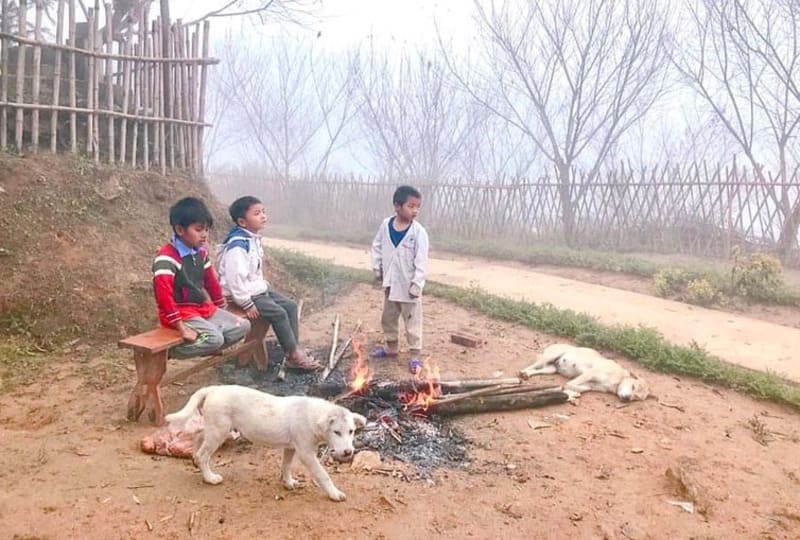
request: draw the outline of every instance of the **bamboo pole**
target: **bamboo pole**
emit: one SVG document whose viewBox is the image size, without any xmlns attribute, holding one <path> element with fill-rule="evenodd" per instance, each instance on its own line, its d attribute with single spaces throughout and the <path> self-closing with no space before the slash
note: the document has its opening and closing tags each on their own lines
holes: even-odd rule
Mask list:
<svg viewBox="0 0 800 540">
<path fill-rule="evenodd" d="M 26 110 L 53 111 L 83 113 L 87 114 L 93 112 L 101 119 L 111 115 L 115 118 L 124 118 L 128 120 L 136 120 L 155 124 L 164 123 L 174 123 L 187 126 L 200 125 L 199 123 L 186 120 L 176 120 L 155 116 L 127 114 L 117 111 L 109 111 L 105 109 L 92 109 L 80 107 L 58 106 L 54 106 L 51 104 L 18 104 L 14 102 L 4 102 L 0 101 L 0 107 L 19 108 Z M 210 127 L 210 124 L 202 124 L 203 127 Z"/>
<path fill-rule="evenodd" d="M 129 106 L 131 79 L 131 62 L 127 60 L 123 62 L 123 86 L 122 109 L 122 114 L 128 114 Z M 127 160 L 127 130 L 128 120 L 122 117 L 120 124 L 119 161 L 124 165 Z M 127 41 L 124 46 L 124 52 L 129 53 L 131 45 Z"/>
<path fill-rule="evenodd" d="M 145 32 L 143 44 L 144 49 L 143 58 L 143 86 L 142 90 L 143 104 L 143 108 L 145 116 L 149 116 L 147 111 L 150 109 L 150 81 L 151 77 L 150 73 L 152 64 L 149 63 L 151 47 L 151 43 L 150 38 L 147 34 L 147 29 Z M 143 162 L 144 170 L 148 171 L 150 167 L 149 138 L 150 123 L 146 120 L 142 123 L 143 135 Z M 145 30 L 147 28 L 147 21 L 144 21 Z"/>
<path fill-rule="evenodd" d="M 73 50 L 70 54 L 70 73 L 69 77 L 70 81 L 70 94 L 69 101 L 70 105 L 74 110 L 77 106 L 76 69 L 76 54 Z M 73 49 L 75 48 L 76 38 L 75 0 L 69 0 L 68 26 L 69 42 Z M 70 114 L 70 146 L 72 154 L 77 154 L 77 115 L 73 110 Z"/>
<path fill-rule="evenodd" d="M 166 71 L 167 83 L 167 101 L 169 105 L 168 112 L 169 118 L 175 118 L 175 90 L 174 92 L 176 65 L 171 63 Z M 170 169 L 175 171 L 176 163 L 176 124 L 172 122 L 168 123 L 169 131 L 169 138 L 168 142 L 169 150 Z M 172 24 L 166 29 L 167 33 L 165 38 L 167 54 L 171 59 L 177 55 L 174 49 L 174 30 Z"/>
<path fill-rule="evenodd" d="M 168 70 L 168 65 L 164 64 L 163 66 L 156 67 L 156 78 L 158 82 L 157 88 L 158 102 L 158 116 L 163 118 L 165 111 L 165 83 L 164 76 L 165 70 Z M 163 122 L 157 123 L 158 135 L 159 162 L 161 173 L 165 176 L 167 163 L 166 155 L 165 126 Z M 162 35 L 162 26 L 159 21 L 154 27 L 154 34 L 158 43 L 154 45 L 154 54 L 158 57 L 163 55 L 163 41 L 166 37 Z"/>
<path fill-rule="evenodd" d="M 133 112 L 137 115 L 140 108 L 140 97 L 141 77 L 140 62 L 136 61 L 131 61 L 132 65 L 133 102 Z M 134 169 L 137 165 L 138 148 L 139 126 L 140 123 L 137 119 L 132 122 L 133 128 L 131 147 L 131 164 Z M 134 54 L 138 53 L 140 49 L 139 43 L 133 45 Z"/>
<path fill-rule="evenodd" d="M 114 111 L 114 91 L 113 76 L 114 70 L 113 59 L 110 57 L 106 59 L 105 65 L 106 99 L 106 107 L 108 111 Z M 105 48 L 108 53 L 113 53 L 113 26 L 112 7 L 110 3 L 105 3 Z M 112 115 L 107 115 L 107 133 L 108 161 L 111 165 L 115 163 L 115 117 Z"/>
<path fill-rule="evenodd" d="M 55 53 L 53 83 L 53 98 L 52 103 L 56 106 L 60 105 L 60 92 L 62 59 L 62 51 L 56 49 Z M 57 154 L 58 132 L 58 110 L 52 110 L 50 117 L 50 149 L 53 154 Z M 58 0 L 56 23 L 56 44 L 62 44 L 63 38 L 64 0 Z"/>
<path fill-rule="evenodd" d="M 34 45 L 33 54 L 32 102 L 35 105 L 39 104 L 41 85 L 41 46 L 37 43 L 41 43 L 42 31 L 42 23 L 43 9 L 42 2 L 34 2 L 35 8 L 34 34 L 37 45 Z M 38 153 L 39 147 L 39 111 L 35 109 L 32 112 L 31 137 L 31 147 L 33 153 Z"/>
<path fill-rule="evenodd" d="M 88 112 L 87 117 L 86 153 L 88 157 L 92 157 L 94 150 L 93 142 L 94 138 L 94 94 L 93 89 L 94 69 L 95 57 L 89 55 L 87 65 L 88 71 L 87 75 L 86 88 L 87 93 L 86 100 Z M 87 10 L 87 18 L 88 36 L 87 49 L 93 52 L 95 39 L 94 24 L 94 19 L 95 15 L 93 7 Z"/>
<path fill-rule="evenodd" d="M 3 36 L 0 40 L 0 46 L 2 49 L 2 56 L 0 60 L 0 100 L 7 103 L 8 97 L 8 74 L 9 52 L 10 41 Z M 8 120 L 7 107 L 3 107 L 0 111 L 0 148 L 6 148 L 8 144 L 7 136 L 8 124 Z M 8 4 L 9 0 L 2 0 L 0 11 L 0 17 L 2 17 L 2 30 L 4 34 L 7 33 L 9 22 L 7 15 L 8 11 Z"/>
<path fill-rule="evenodd" d="M 188 67 L 191 73 L 190 81 L 191 79 L 191 102 L 189 120 L 196 121 L 199 116 L 198 111 L 199 77 L 199 70 L 197 64 L 193 64 Z M 194 124 L 190 127 L 192 138 L 192 160 L 191 171 L 195 174 L 199 172 L 199 129 Z M 194 58 L 199 52 L 199 35 L 200 28 L 198 23 L 192 35 L 191 47 L 192 46 L 191 54 Z"/>
<path fill-rule="evenodd" d="M 136 56 L 127 56 L 120 54 L 112 54 L 88 50 L 72 45 L 58 45 L 51 43 L 38 42 L 39 45 L 52 49 L 59 49 L 65 52 L 71 52 L 98 59 L 111 59 L 119 61 L 124 60 L 136 60 Z M 184 58 L 168 59 L 160 58 L 160 59 L 150 61 L 157 64 L 190 64 L 197 63 L 203 65 L 215 65 L 220 63 L 220 60 L 215 58 Z M 16 43 L 32 46 L 37 44 L 36 40 L 6 32 L 0 32 L 0 39 L 4 38 Z"/>
<path fill-rule="evenodd" d="M 176 66 L 175 75 L 176 110 L 174 116 L 175 119 L 183 120 L 183 105 L 182 66 Z M 178 165 L 180 169 L 185 169 L 186 165 L 185 158 L 185 130 L 180 124 L 177 129 L 178 149 Z M 174 33 L 175 53 L 177 57 L 183 57 L 182 44 L 182 30 L 181 21 L 179 18 L 174 25 L 175 30 Z"/>
<path fill-rule="evenodd" d="M 198 121 L 203 124 L 205 120 L 206 95 L 207 79 L 207 65 L 201 64 L 201 72 L 199 114 Z M 209 55 L 209 40 L 210 22 L 205 20 L 203 28 L 203 43 L 202 54 L 204 58 Z M 202 125 L 199 128 L 199 148 L 198 152 L 200 161 L 200 165 L 199 172 L 201 176 L 204 174 L 204 154 L 203 150 L 204 136 L 204 130 Z"/>
<path fill-rule="evenodd" d="M 99 163 L 101 151 L 100 126 L 100 118 L 97 113 L 102 109 L 100 105 L 100 96 L 99 92 L 100 86 L 101 59 L 95 58 L 93 73 L 93 85 L 92 89 L 93 97 L 93 114 L 94 118 L 93 127 L 93 147 L 94 151 L 93 155 L 95 163 Z M 92 51 L 100 50 L 102 47 L 99 30 L 100 20 L 100 13 L 96 11 L 91 30 L 94 40 Z"/>
<path fill-rule="evenodd" d="M 24 91 L 25 69 L 26 50 L 24 44 L 20 44 L 18 51 L 17 66 L 16 89 L 16 100 L 18 106 L 24 104 Z M 21 155 L 23 150 L 23 128 L 24 122 L 23 109 L 20 107 L 16 109 L 15 122 L 15 140 L 18 153 Z M 20 37 L 24 36 L 26 31 L 27 7 L 27 0 L 20 0 L 18 7 L 18 32 Z"/>
<path fill-rule="evenodd" d="M 160 79 L 162 72 L 155 63 L 151 63 L 152 70 L 151 89 L 151 95 L 153 116 L 160 116 L 159 108 L 160 96 L 159 87 L 160 89 Z M 153 166 L 160 163 L 161 159 L 160 152 L 160 141 L 158 125 L 151 123 L 153 134 L 153 148 L 151 160 Z M 151 22 L 152 48 L 152 58 L 157 59 L 159 54 L 158 17 Z"/>
</svg>

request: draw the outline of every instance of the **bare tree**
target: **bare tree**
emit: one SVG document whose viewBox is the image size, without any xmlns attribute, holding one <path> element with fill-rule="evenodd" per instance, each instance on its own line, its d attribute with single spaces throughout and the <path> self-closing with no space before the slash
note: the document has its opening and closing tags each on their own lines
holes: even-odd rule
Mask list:
<svg viewBox="0 0 800 540">
<path fill-rule="evenodd" d="M 412 56 L 402 55 L 396 66 L 392 65 L 387 54 L 379 55 L 372 48 L 362 64 L 358 81 L 363 103 L 360 118 L 368 148 L 383 174 L 417 180 L 436 181 L 456 173 L 462 147 L 475 129 L 486 117 L 486 112 L 455 86 L 440 61 L 419 52 Z"/>
<path fill-rule="evenodd" d="M 728 1 L 703 0 L 687 2 L 692 31 L 696 36 L 693 47 L 687 45 L 673 61 L 688 84 L 695 89 L 736 142 L 750 164 L 757 178 L 764 182 L 770 181 L 762 173 L 765 162 L 779 172 L 772 179 L 775 183 L 773 199 L 785 222 L 778 238 L 780 251 L 785 255 L 797 245 L 797 230 L 800 223 L 800 196 L 792 202 L 787 184 L 791 169 L 797 170 L 798 163 L 792 152 L 800 125 L 800 29 L 800 2 L 789 0 Z"/>
<path fill-rule="evenodd" d="M 586 167 L 588 181 L 595 178 L 607 154 L 624 132 L 644 115 L 664 92 L 670 43 L 669 22 L 669 2 L 654 0 L 565 0 L 557 2 L 484 2 L 475 0 L 476 18 L 484 39 L 485 56 L 467 68 L 458 67 L 452 55 L 448 55 L 448 64 L 474 98 L 526 135 L 527 139 L 555 168 L 560 188 L 560 200 L 565 236 L 568 243 L 572 242 L 575 219 L 573 197 L 580 197 L 573 191 L 574 169 L 578 166 Z"/>
<path fill-rule="evenodd" d="M 214 18 L 245 17 L 257 17 L 263 24 L 269 21 L 278 22 L 291 22 L 298 23 L 313 17 L 314 11 L 323 5 L 321 0 L 225 0 L 203 15 L 187 24 L 192 24 Z"/>
<path fill-rule="evenodd" d="M 240 143 L 258 161 L 266 162 L 269 167 L 284 178 L 299 172 L 323 173 L 326 168 L 331 155 L 341 144 L 345 127 L 357 110 L 354 98 L 353 69 L 349 64 L 338 64 L 316 51 L 311 41 L 294 41 L 286 36 L 278 36 L 250 45 L 242 44 L 229 35 L 223 47 L 219 78 L 216 85 L 226 100 L 225 121 L 234 123 L 234 128 L 240 135 Z"/>
</svg>

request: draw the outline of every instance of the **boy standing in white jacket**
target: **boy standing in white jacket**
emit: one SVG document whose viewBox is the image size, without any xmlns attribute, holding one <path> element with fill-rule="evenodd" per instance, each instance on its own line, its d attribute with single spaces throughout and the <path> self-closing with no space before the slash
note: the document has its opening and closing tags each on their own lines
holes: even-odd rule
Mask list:
<svg viewBox="0 0 800 540">
<path fill-rule="evenodd" d="M 286 356 L 286 367 L 305 370 L 316 370 L 322 368 L 317 361 L 300 349 L 299 345 L 298 308 L 295 302 L 273 290 L 264 278 L 262 269 L 263 251 L 262 237 L 258 234 L 266 225 L 267 215 L 264 207 L 260 200 L 250 195 L 235 200 L 229 208 L 230 215 L 235 224 L 224 241 L 219 258 L 219 275 L 223 293 L 244 310 L 249 319 L 254 320 L 261 317 L 271 325 Z"/>
<path fill-rule="evenodd" d="M 428 235 L 424 227 L 416 221 L 421 205 L 421 193 L 411 186 L 399 186 L 393 196 L 395 214 L 383 221 L 372 243 L 371 256 L 372 268 L 385 293 L 383 312 L 381 322 L 387 347 L 374 351 L 376 356 L 397 356 L 399 351 L 398 324 L 400 317 L 404 322 L 409 351 L 413 356 L 421 353 L 423 324 L 421 296 L 425 283 L 428 260 L 429 242 Z"/>
</svg>

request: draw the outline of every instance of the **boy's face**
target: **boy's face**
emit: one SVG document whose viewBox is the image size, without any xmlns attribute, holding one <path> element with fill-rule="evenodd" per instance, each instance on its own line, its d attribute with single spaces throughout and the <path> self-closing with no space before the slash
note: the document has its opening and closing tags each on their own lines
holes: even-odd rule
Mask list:
<svg viewBox="0 0 800 540">
<path fill-rule="evenodd" d="M 405 222 L 412 222 L 417 216 L 421 207 L 421 199 L 416 197 L 408 197 L 406 201 L 401 205 L 395 204 L 395 211 L 398 218 Z"/>
<path fill-rule="evenodd" d="M 203 245 L 207 245 L 209 234 L 209 229 L 208 225 L 200 223 L 195 223 L 185 227 L 178 225 L 175 226 L 175 233 L 185 245 L 191 248 L 196 249 Z"/>
<path fill-rule="evenodd" d="M 254 233 L 258 232 L 266 226 L 267 220 L 267 214 L 263 204 L 258 203 L 249 207 L 245 214 L 245 217 L 237 220 L 238 225 Z"/>
</svg>

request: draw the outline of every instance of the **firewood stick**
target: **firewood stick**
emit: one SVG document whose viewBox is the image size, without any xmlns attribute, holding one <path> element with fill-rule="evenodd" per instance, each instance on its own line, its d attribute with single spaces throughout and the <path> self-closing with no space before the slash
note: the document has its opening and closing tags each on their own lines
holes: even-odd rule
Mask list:
<svg viewBox="0 0 800 540">
<path fill-rule="evenodd" d="M 344 356 L 349 348 L 352 342 L 354 337 L 360 330 L 363 322 L 359 320 L 356 325 L 353 331 L 348 338 L 341 349 L 339 351 L 334 360 L 333 364 L 326 367 L 321 376 L 322 381 L 326 380 L 329 375 L 336 367 L 340 361 Z"/>
<path fill-rule="evenodd" d="M 483 396 L 492 394 L 497 391 L 521 386 L 517 382 L 517 385 L 498 384 L 458 394 L 448 396 L 444 398 L 438 399 L 433 402 L 438 405 L 463 400 L 472 397 Z"/>
<path fill-rule="evenodd" d="M 379 397 L 394 397 L 399 392 L 414 392 L 426 390 L 428 383 L 425 379 L 406 379 L 401 381 L 375 380 L 370 382 L 366 392 Z M 515 387 L 520 386 L 522 382 L 517 378 L 505 378 L 501 379 L 475 379 L 453 380 L 438 380 L 433 383 L 439 385 L 443 394 L 454 394 L 499 384 L 506 384 Z M 310 394 L 325 398 L 337 395 L 347 390 L 346 383 L 335 381 L 320 381 L 309 389 Z M 551 388 L 547 386 L 525 384 L 524 387 L 538 390 Z"/>
<path fill-rule="evenodd" d="M 332 343 L 328 360 L 327 369 L 332 370 L 334 366 L 334 362 L 336 357 L 336 351 L 338 343 L 338 338 L 340 323 L 340 318 L 337 312 L 333 324 L 333 330 Z"/>
<path fill-rule="evenodd" d="M 557 386 L 545 387 L 545 388 L 533 386 L 521 385 L 522 386 L 503 389 L 499 390 L 488 395 L 493 397 L 498 396 L 516 394 L 541 393 L 556 392 L 562 391 L 562 386 Z"/>
<path fill-rule="evenodd" d="M 276 380 L 281 381 L 285 380 L 286 372 L 285 361 L 285 357 L 281 364 L 279 370 L 276 376 Z M 298 304 L 298 311 L 297 315 L 298 319 L 298 328 L 300 323 L 304 301 L 305 300 L 301 299 Z"/>
<path fill-rule="evenodd" d="M 548 392 L 538 392 L 518 393 L 506 395 L 493 395 L 474 397 L 466 399 L 438 404 L 434 402 L 427 411 L 438 415 L 453 415 L 515 410 L 527 408 L 535 408 L 568 402 L 568 395 L 562 391 L 550 391 Z"/>
</svg>

